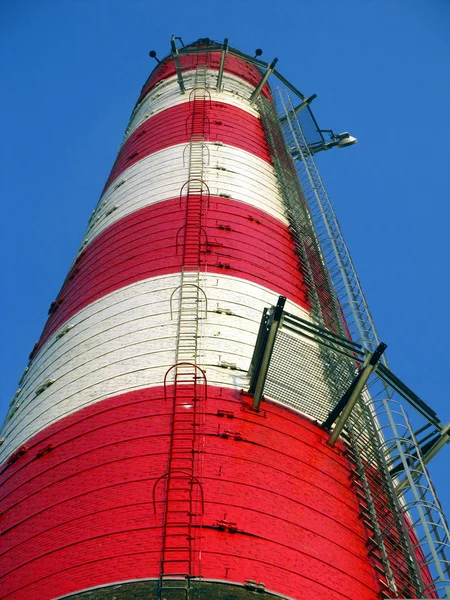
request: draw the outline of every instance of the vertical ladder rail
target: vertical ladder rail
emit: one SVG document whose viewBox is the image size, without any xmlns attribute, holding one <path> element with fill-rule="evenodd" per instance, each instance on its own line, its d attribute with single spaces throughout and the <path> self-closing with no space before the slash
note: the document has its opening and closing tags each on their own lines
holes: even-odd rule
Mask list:
<svg viewBox="0 0 450 600">
<path fill-rule="evenodd" d="M 189 599 L 190 578 L 196 576 L 193 542 L 199 534 L 197 523 L 203 512 L 203 495 L 201 483 L 195 474 L 196 447 L 197 406 L 204 398 L 206 391 L 206 377 L 202 369 L 192 363 L 178 363 L 167 371 L 164 381 L 166 400 L 170 373 L 174 372 L 174 381 L 170 389 L 172 414 L 168 469 L 166 477 L 166 496 L 163 529 L 163 548 L 161 562 L 160 591 L 178 589 L 185 590 L 185 597 Z"/>
</svg>

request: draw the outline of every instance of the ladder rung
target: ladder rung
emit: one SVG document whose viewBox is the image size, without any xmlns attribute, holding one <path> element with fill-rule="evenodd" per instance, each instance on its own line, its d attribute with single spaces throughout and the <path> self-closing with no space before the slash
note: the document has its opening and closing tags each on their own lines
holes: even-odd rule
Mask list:
<svg viewBox="0 0 450 600">
<path fill-rule="evenodd" d="M 175 446 L 172 450 L 172 455 L 177 455 L 175 454 L 182 455 L 188 451 L 191 455 L 194 448 L 194 440 L 190 440 L 193 436 L 191 431 L 190 437 L 187 437 L 187 434 L 182 434 L 178 435 L 174 441 L 174 446 Z M 193 458 L 188 458 L 181 456 L 174 456 L 174 458 L 189 460 Z"/>
<path fill-rule="evenodd" d="M 177 436 L 179 440 L 181 438 L 178 436 L 188 436 L 188 435 L 192 436 L 195 431 L 196 423 L 195 425 L 195 422 L 188 423 L 190 422 L 183 422 L 183 426 L 179 426 L 175 423 L 173 427 L 173 431 Z"/>
</svg>

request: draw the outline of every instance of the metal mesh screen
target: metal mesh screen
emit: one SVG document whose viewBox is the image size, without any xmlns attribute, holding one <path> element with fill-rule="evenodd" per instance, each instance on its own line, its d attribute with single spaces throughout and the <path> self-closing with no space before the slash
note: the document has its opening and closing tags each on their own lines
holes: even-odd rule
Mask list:
<svg viewBox="0 0 450 600">
<path fill-rule="evenodd" d="M 321 348 L 316 344 L 309 343 L 299 337 L 290 334 L 281 328 L 278 333 L 273 352 L 264 390 L 265 395 L 271 398 L 304 413 L 321 422 L 324 420 L 351 383 L 353 377 L 351 364 L 340 355 L 330 350 Z"/>
</svg>

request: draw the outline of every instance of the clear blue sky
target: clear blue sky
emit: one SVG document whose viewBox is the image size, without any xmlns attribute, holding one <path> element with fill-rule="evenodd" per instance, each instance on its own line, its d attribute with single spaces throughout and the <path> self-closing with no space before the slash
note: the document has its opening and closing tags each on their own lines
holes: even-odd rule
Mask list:
<svg viewBox="0 0 450 600">
<path fill-rule="evenodd" d="M 449 260 L 450 6 L 449 0 L 292 0 L 286 3 L 264 0 L 231 0 L 214 3 L 196 0 L 2 0 L 0 4 L 1 123 L 2 209 L 1 229 L 2 309 L 2 375 L 0 412 L 2 420 L 31 350 L 45 322 L 49 304 L 57 294 L 112 165 L 130 113 L 143 83 L 154 65 L 147 52 L 154 48 L 161 57 L 168 52 L 171 34 L 181 35 L 186 43 L 203 36 L 219 40 L 228 37 L 232 45 L 250 53 L 257 47 L 264 49 L 263 59 L 279 58 L 278 69 L 306 95 L 319 94 L 313 106 L 321 127 L 351 132 L 360 142 L 349 150 L 334 150 L 318 157 L 319 168 L 338 215 L 382 339 L 389 345 L 389 359 L 393 370 L 438 411 L 443 421 L 450 421 L 449 391 L 447 386 L 449 326 Z M 431 470 L 446 511 L 450 517 L 449 445 L 440 454 Z"/>
</svg>

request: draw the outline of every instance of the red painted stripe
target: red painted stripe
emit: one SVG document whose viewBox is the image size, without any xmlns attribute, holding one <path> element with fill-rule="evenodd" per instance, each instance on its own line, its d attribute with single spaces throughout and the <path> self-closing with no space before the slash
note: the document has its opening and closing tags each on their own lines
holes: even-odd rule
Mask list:
<svg viewBox="0 0 450 600">
<path fill-rule="evenodd" d="M 3 554 L 0 559 L 0 598 L 11 600 L 46 599 L 115 581 L 159 577 L 165 493 L 163 484 L 155 487 L 156 503 L 154 511 L 153 492 L 157 479 L 167 471 L 171 417 L 162 387 L 128 393 L 93 404 L 53 424 L 26 443 L 27 451 L 0 475 L 0 499 Z M 205 502 L 202 533 L 202 577 L 244 582 L 246 578 L 264 582 L 267 588 L 295 598 L 302 589 L 302 599 L 322 598 L 376 600 L 377 585 L 365 547 L 366 535 L 360 520 L 349 469 L 340 447 L 333 450 L 325 444 L 327 434 L 308 420 L 277 405 L 265 404 L 265 419 L 242 404 L 242 396 L 231 389 L 208 387 L 201 441 L 202 485 Z M 237 533 L 217 530 L 217 521 L 225 517 L 237 525 Z M 219 435 L 225 428 L 240 432 L 243 439 L 239 441 Z M 232 411 L 233 419 L 218 417 L 218 410 Z"/>
<path fill-rule="evenodd" d="M 186 102 L 169 108 L 148 119 L 136 129 L 123 146 L 115 162 L 104 189 L 125 170 L 148 155 L 173 145 L 186 143 L 190 142 L 192 123 L 192 104 L 187 100 Z M 261 122 L 258 118 L 235 106 L 216 102 L 196 102 L 205 105 L 206 122 L 205 129 L 205 141 L 216 141 L 245 150 L 266 161 L 271 162 Z M 200 108 L 195 108 L 200 112 Z"/>
<path fill-rule="evenodd" d="M 262 76 L 257 67 L 235 56 L 228 54 L 225 61 L 224 72 L 234 75 L 242 79 L 256 87 L 261 80 Z M 209 52 L 211 53 L 192 54 L 179 57 L 179 63 L 182 71 L 188 71 L 196 69 L 198 65 L 205 65 L 211 70 L 218 70 L 220 66 L 221 56 L 221 52 Z M 169 57 L 161 62 L 153 71 L 144 86 L 138 101 L 138 105 L 147 94 L 158 82 L 173 76 L 176 74 L 175 64 L 173 58 Z M 271 100 L 272 98 L 269 86 L 266 83 L 262 92 L 264 96 Z"/>
<path fill-rule="evenodd" d="M 41 345 L 68 319 L 84 307 L 101 297 L 125 286 L 151 277 L 179 272 L 182 265 L 182 249 L 186 199 L 182 199 L 182 210 L 179 199 L 172 199 L 145 207 L 114 223 L 93 240 L 69 274 L 56 301 L 57 310 L 48 319 L 40 341 Z M 286 226 L 266 213 L 243 203 L 218 197 L 211 197 L 209 203 L 209 209 L 204 222 L 205 237 L 202 258 L 201 270 L 235 276 L 261 285 L 287 297 L 304 308 L 308 308 L 306 292 L 291 236 Z"/>
</svg>

